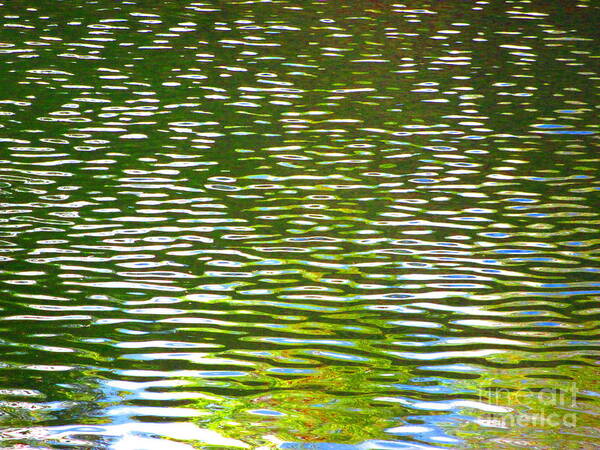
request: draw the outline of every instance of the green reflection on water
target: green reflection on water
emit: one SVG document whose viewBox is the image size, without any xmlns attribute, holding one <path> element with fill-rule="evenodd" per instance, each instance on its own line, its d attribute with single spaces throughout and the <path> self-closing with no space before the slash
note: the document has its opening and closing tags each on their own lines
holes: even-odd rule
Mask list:
<svg viewBox="0 0 600 450">
<path fill-rule="evenodd" d="M 0 52 L 4 67 L 0 93 L 0 442 L 4 445 L 67 448 L 291 448 L 333 444 L 379 448 L 414 445 L 429 448 L 590 448 L 598 443 L 597 331 L 598 273 L 597 254 L 598 128 L 595 103 L 598 6 L 587 0 L 567 5 L 537 1 L 454 3 L 416 1 L 409 5 L 379 0 L 337 2 L 242 1 L 18 1 L 1 3 Z"/>
</svg>

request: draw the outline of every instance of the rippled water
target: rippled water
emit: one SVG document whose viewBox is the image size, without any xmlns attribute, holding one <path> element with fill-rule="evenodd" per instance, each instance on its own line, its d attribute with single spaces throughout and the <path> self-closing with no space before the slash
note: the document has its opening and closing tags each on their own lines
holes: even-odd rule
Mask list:
<svg viewBox="0 0 600 450">
<path fill-rule="evenodd" d="M 0 8 L 1 93 L 0 98 L 0 445 L 15 448 L 174 449 L 209 448 L 593 448 L 600 446 L 599 325 L 600 321 L 598 131 L 598 4 L 592 1 L 393 2 L 384 0 L 330 1 L 32 1 L 6 0 Z"/>
</svg>

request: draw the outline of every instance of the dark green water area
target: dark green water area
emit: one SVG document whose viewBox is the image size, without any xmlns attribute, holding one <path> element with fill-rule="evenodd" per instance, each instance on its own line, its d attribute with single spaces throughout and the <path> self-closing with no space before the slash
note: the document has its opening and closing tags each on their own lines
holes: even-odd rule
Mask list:
<svg viewBox="0 0 600 450">
<path fill-rule="evenodd" d="M 0 0 L 0 447 L 13 449 L 186 450 L 197 449 L 600 449 L 600 163 L 598 88 L 600 84 L 600 2 L 588 0 L 389 1 L 385 0 Z"/>
</svg>

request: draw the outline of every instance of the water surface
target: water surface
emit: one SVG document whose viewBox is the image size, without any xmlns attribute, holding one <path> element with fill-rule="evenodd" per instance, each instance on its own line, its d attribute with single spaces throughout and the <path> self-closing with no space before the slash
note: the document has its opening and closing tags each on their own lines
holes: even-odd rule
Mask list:
<svg viewBox="0 0 600 450">
<path fill-rule="evenodd" d="M 11 448 L 176 449 L 209 448 L 367 449 L 410 448 L 591 448 L 600 444 L 599 328 L 600 324 L 598 130 L 598 6 L 592 1 L 391 2 L 386 0 L 328 1 L 27 1 L 7 0 L 0 8 L 0 290 L 0 444 Z"/>
</svg>

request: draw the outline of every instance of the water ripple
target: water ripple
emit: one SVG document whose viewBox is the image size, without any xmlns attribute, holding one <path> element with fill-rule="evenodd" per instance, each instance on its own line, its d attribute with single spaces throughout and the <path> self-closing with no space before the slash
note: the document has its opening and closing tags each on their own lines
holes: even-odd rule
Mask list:
<svg viewBox="0 0 600 450">
<path fill-rule="evenodd" d="M 360 0 L 354 3 L 269 1 L 181 2 L 42 1 L 1 5 L 0 47 L 6 88 L 0 99 L 0 323 L 0 444 L 16 448 L 384 448 L 591 448 L 598 445 L 599 388 L 596 379 L 599 350 L 598 211 L 598 128 L 593 93 L 598 80 L 595 20 L 600 9 L 587 0 L 569 5 L 532 2 L 406 5 L 379 0 Z"/>
</svg>

